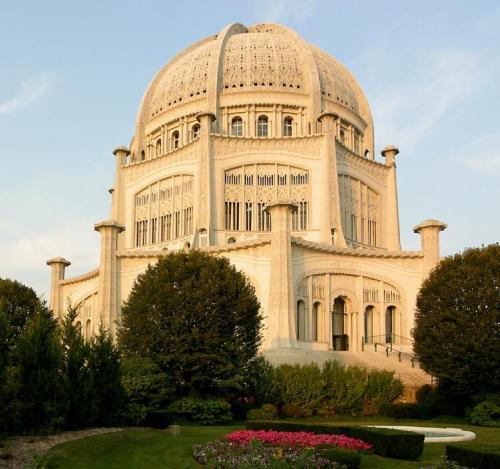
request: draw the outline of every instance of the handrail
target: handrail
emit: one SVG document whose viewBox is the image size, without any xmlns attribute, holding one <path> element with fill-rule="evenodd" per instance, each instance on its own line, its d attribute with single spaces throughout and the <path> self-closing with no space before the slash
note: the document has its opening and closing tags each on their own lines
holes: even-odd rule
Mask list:
<svg viewBox="0 0 500 469">
<path fill-rule="evenodd" d="M 383 342 L 392 344 L 393 343 L 398 343 L 402 345 L 412 345 L 413 343 L 412 339 L 402 336 L 395 334 L 379 334 L 381 335 L 376 335 L 363 337 L 363 342 L 369 344 L 375 342 Z"/>
<path fill-rule="evenodd" d="M 376 342 L 372 345 L 374 345 L 375 352 L 377 352 L 377 346 L 381 346 L 381 347 L 385 348 L 386 356 L 389 357 L 389 352 L 392 353 L 394 352 L 397 353 L 399 362 L 403 361 L 402 360 L 402 357 L 405 356 L 409 358 L 412 364 L 412 367 L 415 367 L 415 362 L 418 362 L 418 359 L 413 355 L 393 348 L 391 343 L 389 347 L 385 344 Z"/>
</svg>

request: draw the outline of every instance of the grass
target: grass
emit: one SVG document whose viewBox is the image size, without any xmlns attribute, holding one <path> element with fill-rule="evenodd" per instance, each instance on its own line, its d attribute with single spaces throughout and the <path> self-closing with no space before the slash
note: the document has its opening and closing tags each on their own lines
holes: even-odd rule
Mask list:
<svg viewBox="0 0 500 469">
<path fill-rule="evenodd" d="M 49 452 L 49 458 L 54 462 L 56 467 L 72 469 L 87 468 L 139 468 L 143 469 L 154 468 L 174 468 L 178 469 L 199 467 L 192 458 L 192 445 L 214 440 L 241 426 L 208 427 L 196 426 L 188 427 L 183 425 L 181 435 L 177 436 L 170 435 L 167 431 L 142 428 L 129 429 L 119 432 L 95 436 L 58 445 Z M 391 424 L 442 427 L 456 427 L 475 432 L 478 438 L 472 442 L 460 443 L 466 445 L 475 442 L 498 447 L 500 443 L 500 429 L 478 427 L 466 424 L 463 419 L 456 419 L 452 417 L 442 417 L 429 420 L 400 420 L 381 418 L 340 417 L 320 422 L 335 424 L 353 424 L 360 425 Z M 420 461 L 407 461 L 384 458 L 376 455 L 364 455 L 361 468 L 380 469 L 401 469 L 426 467 L 439 464 L 444 460 L 445 444 L 433 443 L 424 445 L 424 452 Z M 316 419 L 309 420 L 319 423 Z"/>
</svg>

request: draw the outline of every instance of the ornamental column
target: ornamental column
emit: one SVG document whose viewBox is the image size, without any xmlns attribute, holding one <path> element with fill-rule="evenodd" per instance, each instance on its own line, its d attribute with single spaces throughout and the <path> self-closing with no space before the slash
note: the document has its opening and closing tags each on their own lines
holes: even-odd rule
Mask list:
<svg viewBox="0 0 500 469">
<path fill-rule="evenodd" d="M 117 320 L 117 283 L 118 285 L 117 259 L 116 255 L 118 240 L 118 235 L 125 230 L 124 226 L 113 220 L 105 220 L 95 225 L 95 230 L 101 234 L 100 253 L 99 282 L 98 297 L 98 304 L 97 309 L 105 326 L 112 336 L 116 336 Z"/>
<path fill-rule="evenodd" d="M 336 154 L 336 143 L 335 136 L 336 132 L 335 117 L 333 113 L 324 113 L 317 119 L 322 125 L 322 132 L 324 136 L 320 149 L 320 155 L 322 163 L 322 169 L 320 177 L 320 182 L 321 192 L 324 196 L 319 204 L 320 241 L 331 246 L 334 237 L 336 247 L 346 247 L 346 244 L 341 224 L 340 195 L 338 181 Z M 334 232 L 335 236 L 331 236 Z"/>
<path fill-rule="evenodd" d="M 72 264 L 67 260 L 61 257 L 55 257 L 46 261 L 46 263 L 51 269 L 51 286 L 49 307 L 58 318 L 63 314 L 62 308 L 63 304 L 60 285 L 59 287 L 59 282 L 65 278 L 65 268 Z"/>
<path fill-rule="evenodd" d="M 430 272 L 440 261 L 440 247 L 439 243 L 440 239 L 440 232 L 447 228 L 448 225 L 438 220 L 426 220 L 414 227 L 414 232 L 420 234 L 421 238 L 421 250 L 423 254 L 423 279 L 427 278 Z"/>
<path fill-rule="evenodd" d="M 382 156 L 386 159 L 385 164 L 389 169 L 387 177 L 386 202 L 386 246 L 389 251 L 401 251 L 398 207 L 397 184 L 395 158 L 399 153 L 399 149 L 392 145 L 388 145 L 381 152 Z"/>
<path fill-rule="evenodd" d="M 198 166 L 198 174 L 197 183 L 198 193 L 197 214 L 194 218 L 198 220 L 197 230 L 206 229 L 208 239 L 206 246 L 212 245 L 214 241 L 214 223 L 216 210 L 215 203 L 216 205 L 215 197 L 212 197 L 213 175 L 213 165 L 211 135 L 210 137 L 212 123 L 215 119 L 215 115 L 208 112 L 204 112 L 197 115 L 197 119 L 200 123 L 201 127 L 200 132 L 200 148 Z"/>
<path fill-rule="evenodd" d="M 268 332 L 270 348 L 289 348 L 296 346 L 296 328 L 294 299 L 292 279 L 291 248 L 290 234 L 292 213 L 298 206 L 286 201 L 268 205 L 266 210 L 271 214 L 271 276 L 269 306 L 269 327 Z"/>
</svg>

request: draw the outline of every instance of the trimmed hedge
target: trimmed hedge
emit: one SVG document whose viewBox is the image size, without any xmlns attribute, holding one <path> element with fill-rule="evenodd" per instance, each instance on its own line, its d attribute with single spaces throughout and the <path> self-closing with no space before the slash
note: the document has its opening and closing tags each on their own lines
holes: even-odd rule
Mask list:
<svg viewBox="0 0 500 469">
<path fill-rule="evenodd" d="M 347 469 L 356 469 L 360 468 L 361 464 L 361 456 L 358 452 L 342 448 L 329 448 L 317 452 L 318 455 L 331 461 L 336 462 L 342 465 L 347 467 Z"/>
<path fill-rule="evenodd" d="M 374 428 L 355 426 L 334 426 L 281 422 L 248 422 L 245 427 L 250 430 L 302 431 L 320 434 L 342 434 L 351 437 L 360 439 L 373 445 L 373 451 L 377 454 L 386 457 L 400 459 L 416 460 L 422 455 L 424 444 L 424 435 L 411 432 L 390 429 Z"/>
<path fill-rule="evenodd" d="M 453 461 L 459 465 L 477 469 L 496 469 L 500 468 L 500 449 L 497 447 L 492 447 L 477 445 L 446 445 L 446 453 L 447 459 Z"/>
<path fill-rule="evenodd" d="M 411 403 L 392 403 L 383 405 L 380 410 L 380 414 L 389 417 L 400 419 L 429 419 L 435 415 L 431 406 L 425 404 Z"/>
</svg>

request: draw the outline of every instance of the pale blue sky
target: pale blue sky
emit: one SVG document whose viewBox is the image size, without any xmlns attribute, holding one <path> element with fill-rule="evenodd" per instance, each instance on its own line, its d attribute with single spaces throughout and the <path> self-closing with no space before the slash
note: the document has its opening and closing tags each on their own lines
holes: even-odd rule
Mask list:
<svg viewBox="0 0 500 469">
<path fill-rule="evenodd" d="M 368 97 L 374 117 L 377 153 L 387 144 L 395 144 L 402 150 L 398 158 L 399 201 L 402 245 L 406 249 L 419 249 L 419 237 L 412 232 L 412 227 L 426 218 L 439 218 L 450 226 L 442 235 L 442 254 L 447 254 L 500 240 L 500 4 L 495 1 L 351 1 L 307 0 L 203 1 L 175 2 L 148 0 L 132 1 L 0 1 L 0 190 L 1 202 L 0 243 L 0 277 L 12 277 L 33 286 L 40 294 L 48 293 L 50 277 L 45 259 L 62 255 L 72 262 L 67 275 L 77 275 L 97 267 L 99 239 L 92 224 L 109 217 L 110 199 L 107 190 L 113 183 L 114 169 L 113 147 L 131 142 L 139 101 L 153 75 L 177 52 L 204 37 L 218 32 L 228 23 L 280 22 L 294 29 L 307 40 L 335 56 L 354 73 Z"/>
</svg>

